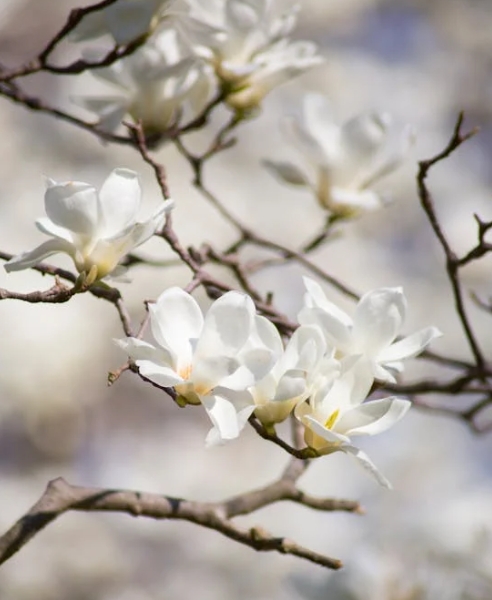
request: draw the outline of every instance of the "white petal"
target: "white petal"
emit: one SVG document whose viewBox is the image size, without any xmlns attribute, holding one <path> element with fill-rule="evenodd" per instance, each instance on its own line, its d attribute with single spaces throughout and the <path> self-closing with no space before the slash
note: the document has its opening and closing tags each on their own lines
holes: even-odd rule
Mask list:
<svg viewBox="0 0 492 600">
<path fill-rule="evenodd" d="M 49 181 L 45 196 L 45 204 L 46 214 L 54 224 L 76 233 L 92 236 L 97 232 L 99 217 L 97 190 L 92 186 L 82 182 L 66 182 L 60 183 Z"/>
<path fill-rule="evenodd" d="M 95 11 L 84 16 L 84 17 L 70 34 L 69 39 L 74 42 L 84 41 L 100 37 L 107 33 L 103 11 Z"/>
<path fill-rule="evenodd" d="M 197 389 L 197 393 L 206 394 L 212 389 L 219 385 L 236 390 L 243 390 L 253 384 L 254 380 L 249 371 L 244 368 L 238 372 L 241 365 L 236 358 L 222 355 L 201 356 L 197 358 L 196 354 L 193 360 L 193 383 Z"/>
<path fill-rule="evenodd" d="M 378 360 L 384 363 L 398 361 L 408 358 L 415 357 L 423 351 L 433 339 L 443 335 L 436 327 L 428 327 L 408 336 L 386 348 L 378 355 Z"/>
<path fill-rule="evenodd" d="M 117 345 L 128 354 L 129 357 L 134 360 L 144 360 L 153 362 L 161 366 L 172 367 L 172 358 L 169 352 L 163 348 L 157 347 L 137 338 L 130 337 L 123 339 L 118 339 L 114 340 Z"/>
<path fill-rule="evenodd" d="M 74 243 L 74 237 L 70 231 L 62 227 L 56 225 L 47 217 L 43 217 L 36 220 L 35 223 L 36 227 L 43 233 L 59 239 L 64 240 L 72 244 Z"/>
<path fill-rule="evenodd" d="M 262 316 L 255 315 L 254 322 L 254 332 L 250 335 L 250 340 L 253 346 L 263 346 L 270 350 L 273 355 L 278 358 L 283 353 L 283 345 L 281 337 L 275 325 L 268 319 Z"/>
<path fill-rule="evenodd" d="M 355 189 L 349 189 L 335 186 L 330 189 L 329 200 L 325 207 L 335 212 L 344 212 L 356 214 L 360 212 L 378 210 L 384 207 L 384 203 L 379 195 L 369 190 L 364 190 L 360 191 Z"/>
<path fill-rule="evenodd" d="M 315 325 L 321 328 L 328 346 L 335 346 L 335 348 L 343 352 L 350 352 L 352 348 L 352 330 L 351 326 L 347 326 L 345 322 L 339 318 L 340 310 L 332 304 L 334 310 L 318 308 L 317 307 L 311 308 L 306 307 L 301 310 L 298 315 L 298 320 L 301 325 Z"/>
<path fill-rule="evenodd" d="M 289 162 L 266 160 L 262 160 L 262 165 L 264 166 L 275 176 L 289 184 L 300 186 L 309 186 L 310 184 L 308 179 L 302 171 L 302 170 L 293 164 Z"/>
<path fill-rule="evenodd" d="M 344 311 L 340 309 L 334 304 L 328 300 L 320 284 L 308 277 L 304 276 L 303 281 L 307 291 L 307 298 L 305 298 L 306 306 L 320 308 L 329 312 L 337 319 L 347 327 L 351 327 L 353 323 L 352 320 Z M 307 299 L 311 299 L 311 303 L 307 303 Z"/>
<path fill-rule="evenodd" d="M 276 358 L 272 351 L 266 348 L 255 348 L 238 353 L 238 359 L 248 371 L 252 380 L 250 385 L 266 376 L 275 364 Z"/>
<path fill-rule="evenodd" d="M 402 419 L 412 404 L 408 401 L 392 397 L 382 399 L 364 403 L 344 413 L 339 420 L 336 425 L 337 430 L 344 432 L 347 436 L 358 435 L 374 435 L 385 431 Z"/>
<path fill-rule="evenodd" d="M 317 365 L 326 351 L 326 345 L 324 337 L 320 328 L 314 325 L 301 325 L 295 331 L 288 343 L 281 361 L 282 369 L 285 371 L 289 369 L 296 369 L 309 371 Z"/>
<path fill-rule="evenodd" d="M 155 304 L 149 304 L 152 332 L 154 337 L 159 345 L 171 352 L 178 368 L 192 362 L 193 349 L 201 333 L 203 322 L 201 309 L 191 295 L 179 288 L 173 287 L 162 293 Z"/>
<path fill-rule="evenodd" d="M 282 376 L 278 383 L 275 395 L 271 400 L 277 402 L 283 402 L 287 400 L 302 397 L 306 392 L 306 379 L 297 372 L 293 371 Z"/>
<path fill-rule="evenodd" d="M 102 186 L 99 195 L 99 208 L 100 212 L 99 229 L 99 235 L 104 238 L 112 237 L 132 224 L 136 223 L 136 217 L 140 206 L 141 196 L 141 190 L 137 173 L 131 170 L 122 168 L 119 168 L 112 171 Z"/>
<path fill-rule="evenodd" d="M 129 242 L 128 248 L 125 253 L 141 245 L 145 242 L 161 228 L 165 220 L 165 216 L 174 206 L 174 200 L 166 200 L 159 208 L 147 221 L 135 224 L 132 228 L 128 236 Z"/>
<path fill-rule="evenodd" d="M 106 20 L 108 28 L 118 45 L 122 45 L 127 44 L 145 34 L 149 29 L 155 8 L 154 3 L 146 2 L 142 2 L 142 0 L 130 0 L 120 1 L 106 8 Z"/>
<path fill-rule="evenodd" d="M 309 415 L 303 417 L 304 424 L 308 427 L 315 433 L 319 436 L 327 441 L 331 444 L 345 443 L 350 441 L 348 437 L 342 434 L 326 428 L 313 417 Z"/>
<path fill-rule="evenodd" d="M 340 450 L 354 457 L 362 468 L 363 468 L 373 476 L 380 485 L 388 489 L 392 489 L 390 482 L 382 475 L 368 456 L 360 449 L 350 445 L 345 444 L 339 448 Z"/>
<path fill-rule="evenodd" d="M 405 317 L 407 303 L 401 288 L 383 288 L 366 293 L 357 305 L 354 321 L 354 345 L 368 356 L 377 357 L 382 350 L 394 341 L 400 330 Z"/>
<path fill-rule="evenodd" d="M 252 300 L 247 296 L 238 292 L 230 291 L 214 302 L 208 311 L 204 321 L 202 333 L 198 342 L 196 350 L 196 358 L 221 355 L 234 356 L 241 350 L 249 338 L 253 330 L 255 310 Z"/>
<path fill-rule="evenodd" d="M 212 434 L 210 433 L 207 439 L 207 444 L 218 443 L 237 438 L 244 426 L 249 416 L 254 410 L 254 403 L 246 407 L 241 407 L 239 411 L 230 400 L 224 397 L 217 395 L 212 396 L 204 396 L 200 398 L 202 403 L 206 410 L 208 415 L 214 426 L 216 433 Z"/>
<path fill-rule="evenodd" d="M 184 383 L 183 378 L 172 369 L 168 367 L 159 365 L 153 362 L 145 360 L 136 360 L 135 362 L 141 375 L 147 378 L 158 385 L 165 387 L 172 387 Z"/>
<path fill-rule="evenodd" d="M 46 258 L 56 253 L 63 252 L 73 256 L 75 251 L 74 247 L 66 241 L 58 239 L 53 239 L 45 242 L 30 252 L 26 252 L 18 255 L 10 259 L 4 266 L 5 270 L 9 272 L 17 271 L 33 267 Z"/>
<path fill-rule="evenodd" d="M 350 120 L 342 127 L 341 144 L 341 148 L 345 161 L 345 169 L 350 171 L 356 176 L 363 169 L 367 169 L 374 160 L 387 138 L 387 132 L 391 122 L 391 118 L 388 114 L 382 113 L 367 113 L 358 116 Z"/>
</svg>

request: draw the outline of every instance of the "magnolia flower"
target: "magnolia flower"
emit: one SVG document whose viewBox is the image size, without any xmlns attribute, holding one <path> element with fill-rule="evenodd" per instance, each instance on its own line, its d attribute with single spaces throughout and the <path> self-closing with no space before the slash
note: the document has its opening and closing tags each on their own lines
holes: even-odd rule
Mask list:
<svg viewBox="0 0 492 600">
<path fill-rule="evenodd" d="M 298 6 L 291 1 L 267 0 L 212 0 L 206 3 L 195 0 L 187 0 L 191 7 L 190 40 L 197 54 L 205 58 L 213 67 L 224 88 L 228 92 L 226 100 L 233 108 L 240 110 L 249 110 L 258 106 L 266 94 L 273 88 L 322 62 L 315 45 L 306 41 L 290 42 L 288 38 L 296 23 Z"/>
<path fill-rule="evenodd" d="M 168 199 L 146 222 L 137 222 L 136 217 L 140 206 L 141 190 L 137 175 L 134 171 L 121 168 L 114 170 L 104 182 L 99 192 L 90 184 L 75 181 L 65 182 L 57 182 L 48 178 L 45 196 L 45 208 L 47 216 L 37 220 L 36 225 L 39 230 L 53 238 L 45 242 L 33 250 L 16 256 L 5 264 L 5 268 L 8 272 L 30 268 L 51 255 L 62 252 L 71 256 L 79 273 L 84 272 L 93 279 L 100 279 L 110 274 L 119 275 L 122 269 L 116 266 L 124 255 L 150 238 L 163 223 L 164 215 L 170 211 L 174 202 Z"/>
<path fill-rule="evenodd" d="M 248 389 L 265 376 L 277 358 L 271 349 L 276 347 L 275 336 L 279 336 L 272 324 L 266 319 L 255 314 L 254 304 L 248 296 L 238 292 L 228 292 L 212 304 L 205 317 L 193 297 L 179 288 L 170 288 L 160 295 L 156 303 L 149 305 L 151 328 L 156 345 L 131 337 L 117 342 L 135 362 L 141 375 L 161 386 L 174 388 L 178 395 L 178 400 L 184 404 L 202 404 L 214 426 L 207 439 L 208 445 L 236 438 L 254 409 L 254 402 Z"/>
<path fill-rule="evenodd" d="M 307 291 L 304 308 L 300 312 L 298 318 L 301 324 L 315 324 L 320 326 L 328 342 L 336 347 L 339 357 L 360 356 L 360 360 L 368 365 L 373 377 L 381 381 L 396 382 L 394 375 L 403 371 L 402 360 L 416 356 L 423 351 L 433 339 L 442 335 L 436 327 L 428 327 L 398 341 L 395 341 L 404 322 L 407 304 L 402 288 L 382 288 L 366 293 L 358 303 L 353 320 L 345 313 L 327 299 L 320 285 L 305 276 L 304 281 Z"/>
<path fill-rule="evenodd" d="M 370 188 L 374 183 L 399 165 L 413 142 L 414 136 L 411 126 L 398 127 L 388 113 L 367 113 L 356 117 L 341 126 L 334 123 L 327 101 L 322 95 L 311 93 L 304 96 L 301 115 L 288 117 L 284 122 L 290 139 L 310 165 L 311 171 L 307 173 L 293 163 L 265 160 L 264 164 L 276 175 L 287 183 L 311 189 L 322 207 L 340 216 L 349 217 L 364 211 L 380 208 L 384 203 L 382 198 Z"/>
<path fill-rule="evenodd" d="M 173 0 L 118 0 L 103 9 L 86 14 L 71 34 L 72 41 L 83 41 L 98 38 L 107 34 L 111 34 L 117 45 L 126 45 L 151 31 L 158 23 L 164 19 Z"/>
<path fill-rule="evenodd" d="M 392 397 L 368 402 L 364 402 L 370 391 L 373 381 L 372 373 L 363 362 L 357 361 L 337 378 L 320 382 L 308 401 L 298 404 L 295 410 L 296 417 L 301 421 L 305 428 L 305 443 L 319 454 L 328 454 L 338 451 L 342 451 L 356 458 L 360 464 L 374 476 L 382 486 L 391 487 L 388 481 L 380 474 L 375 466 L 365 453 L 351 444 L 351 437 L 363 435 L 373 435 L 387 430 L 400 420 L 410 408 L 410 401 Z"/>
<path fill-rule="evenodd" d="M 284 352 L 268 374 L 251 389 L 256 407 L 255 412 L 256 417 L 267 427 L 285 420 L 298 402 L 304 399 L 309 395 L 314 374 L 318 371 L 327 351 L 325 339 L 320 329 L 315 326 L 300 326 L 294 333 L 288 343 Z M 331 365 L 336 362 L 328 359 L 327 363 Z"/>
<path fill-rule="evenodd" d="M 141 121 L 143 129 L 147 135 L 163 133 L 178 119 L 184 106 L 189 104 L 194 112 L 198 112 L 206 103 L 210 88 L 210 75 L 209 68 L 201 59 L 189 55 L 188 49 L 176 31 L 164 30 L 150 40 L 130 56 L 115 63 L 109 67 L 92 71 L 95 76 L 115 86 L 119 93 L 94 97 L 79 97 L 74 100 L 83 107 L 99 115 L 99 127 L 106 131 L 114 132 L 128 114 L 134 122 Z"/>
</svg>

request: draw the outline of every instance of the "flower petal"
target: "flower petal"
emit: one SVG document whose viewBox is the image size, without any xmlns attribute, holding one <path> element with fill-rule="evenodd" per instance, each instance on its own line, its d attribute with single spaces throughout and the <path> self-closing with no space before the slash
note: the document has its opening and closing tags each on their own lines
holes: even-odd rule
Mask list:
<svg viewBox="0 0 492 600">
<path fill-rule="evenodd" d="M 136 223 L 136 217 L 140 206 L 141 196 L 141 190 L 137 173 L 131 170 L 123 168 L 119 168 L 112 171 L 101 187 L 99 195 L 99 235 L 104 238 L 112 237 L 132 224 Z"/>
<path fill-rule="evenodd" d="M 301 325 L 295 331 L 288 343 L 283 356 L 280 361 L 282 371 L 286 371 L 292 369 L 296 369 L 307 372 L 312 370 L 320 361 L 326 351 L 326 343 L 321 329 L 314 325 Z"/>
<path fill-rule="evenodd" d="M 345 444 L 340 447 L 340 450 L 355 458 L 361 467 L 363 468 L 373 476 L 380 485 L 388 489 L 392 489 L 392 485 L 380 472 L 368 456 L 360 449 L 350 445 Z"/>
<path fill-rule="evenodd" d="M 52 180 L 48 180 L 48 187 L 45 193 L 45 204 L 46 214 L 54 224 L 76 233 L 83 234 L 91 237 L 97 233 L 99 217 L 97 190 L 92 186 L 82 182 L 62 182 L 58 183 Z"/>
<path fill-rule="evenodd" d="M 305 415 L 302 420 L 305 426 L 310 428 L 316 434 L 331 444 L 336 444 L 345 443 L 350 441 L 348 437 L 342 434 L 327 428 L 317 421 L 314 417 L 310 415 Z"/>
<path fill-rule="evenodd" d="M 155 2 L 143 2 L 140 0 L 119 0 L 121 1 L 107 7 L 105 11 L 106 20 L 108 28 L 118 45 L 124 45 L 129 43 L 143 35 L 149 30 L 152 18 L 155 10 Z"/>
<path fill-rule="evenodd" d="M 203 329 L 197 345 L 195 356 L 197 360 L 211 356 L 227 356 L 234 357 L 242 348 L 248 340 L 253 331 L 255 308 L 252 299 L 241 293 L 232 291 L 225 294 L 214 302 L 208 311 L 203 324 Z"/>
<path fill-rule="evenodd" d="M 236 405 L 229 399 L 220 395 L 214 395 L 212 396 L 202 396 L 200 399 L 214 427 L 209 433 L 206 440 L 206 445 L 209 446 L 225 442 L 229 440 L 237 438 L 255 407 L 254 403 L 246 404 L 242 401 Z"/>
<path fill-rule="evenodd" d="M 360 435 L 374 435 L 387 430 L 399 421 L 407 412 L 412 404 L 409 401 L 393 397 L 389 397 L 383 399 L 366 402 L 344 413 L 339 420 L 336 425 L 337 430 L 344 432 L 347 436 Z"/>
<path fill-rule="evenodd" d="M 140 339 L 132 337 L 128 337 L 125 339 L 114 339 L 115 343 L 133 360 L 144 360 L 153 362 L 161 366 L 172 367 L 172 358 L 169 352 L 165 349 L 158 347 L 156 347 Z"/>
<path fill-rule="evenodd" d="M 38 218 L 35 222 L 37 229 L 43 233 L 59 239 L 64 240 L 72 244 L 74 243 L 74 237 L 70 231 L 64 228 L 54 224 L 48 217 Z"/>
<path fill-rule="evenodd" d="M 264 159 L 262 161 L 262 165 L 275 176 L 281 180 L 292 185 L 303 186 L 309 186 L 310 184 L 308 179 L 304 173 L 294 164 L 284 161 L 275 161 Z"/>
<path fill-rule="evenodd" d="M 74 247 L 69 243 L 60 239 L 53 239 L 45 242 L 30 252 L 26 252 L 13 257 L 4 265 L 5 271 L 10 272 L 17 271 L 33 267 L 46 258 L 56 253 L 63 252 L 68 254 L 73 257 L 74 253 Z"/>
<path fill-rule="evenodd" d="M 146 360 L 136 360 L 135 362 L 139 370 L 140 374 L 158 385 L 165 387 L 172 387 L 184 383 L 184 379 L 171 368 L 159 365 L 154 362 Z"/>
<path fill-rule="evenodd" d="M 194 346 L 201 333 L 203 324 L 203 318 L 201 310 L 197 303 L 191 295 L 179 288 L 173 287 L 162 293 L 155 304 L 150 304 L 149 309 L 153 336 L 159 345 L 170 352 L 176 362 L 175 365 L 178 370 L 187 365 L 191 365 Z"/>
<path fill-rule="evenodd" d="M 379 355 L 378 360 L 384 363 L 389 362 L 396 362 L 408 358 L 414 357 L 421 353 L 429 344 L 434 339 L 442 336 L 442 332 L 435 327 L 428 327 L 408 336 L 384 349 Z"/>
<path fill-rule="evenodd" d="M 383 288 L 366 293 L 357 305 L 354 321 L 354 345 L 367 356 L 376 358 L 383 349 L 393 342 L 400 330 L 405 317 L 407 303 L 402 288 Z"/>
</svg>

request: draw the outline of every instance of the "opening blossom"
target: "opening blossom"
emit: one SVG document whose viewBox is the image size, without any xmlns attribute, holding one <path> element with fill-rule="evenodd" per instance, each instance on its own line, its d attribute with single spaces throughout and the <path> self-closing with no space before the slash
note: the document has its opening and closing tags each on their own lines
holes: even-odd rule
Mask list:
<svg viewBox="0 0 492 600">
<path fill-rule="evenodd" d="M 213 67 L 217 76 L 228 93 L 226 100 L 229 105 L 238 110 L 250 110 L 256 108 L 272 89 L 311 68 L 322 63 L 323 59 L 317 53 L 317 48 L 313 43 L 305 41 L 291 42 L 288 37 L 295 26 L 299 4 L 288 0 L 209 0 L 205 3 L 198 0 L 188 0 L 191 10 L 191 16 L 189 20 L 190 40 L 197 54 L 206 59 Z"/>
<path fill-rule="evenodd" d="M 198 112 L 205 104 L 208 98 L 211 84 L 209 68 L 201 59 L 191 55 L 189 50 L 177 31 L 165 29 L 154 36 L 130 56 L 118 61 L 106 68 L 94 70 L 93 75 L 115 87 L 116 92 L 93 97 L 79 97 L 75 99 L 78 104 L 99 116 L 99 128 L 111 132 L 115 131 L 128 114 L 134 122 L 141 121 L 146 135 L 159 134 L 165 132 L 176 121 L 185 105 L 190 105 L 192 112 Z"/>
<path fill-rule="evenodd" d="M 328 454 L 338 451 L 342 451 L 356 458 L 360 465 L 371 473 L 381 485 L 390 488 L 391 486 L 365 453 L 351 444 L 351 437 L 376 434 L 385 431 L 401 420 L 412 405 L 409 401 L 393 397 L 364 402 L 370 391 L 373 381 L 372 375 L 362 362 L 357 361 L 337 378 L 323 381 L 315 390 L 308 401 L 298 404 L 295 410 L 296 417 L 302 422 L 305 428 L 305 440 L 308 446 L 314 449 L 319 454 Z"/>
<path fill-rule="evenodd" d="M 308 161 L 310 169 L 307 173 L 294 163 L 269 160 L 263 161 L 266 167 L 282 180 L 290 184 L 311 189 L 322 207 L 339 216 L 350 217 L 365 211 L 381 208 L 385 203 L 382 197 L 370 189 L 374 183 L 397 167 L 402 162 L 414 139 L 413 129 L 408 125 L 400 127 L 395 124 L 392 117 L 386 113 L 366 113 L 352 119 L 340 126 L 334 122 L 327 100 L 320 94 L 311 93 L 304 96 L 301 113 L 287 118 L 284 122 L 291 142 Z"/>
<path fill-rule="evenodd" d="M 161 21 L 166 17 L 169 9 L 174 0 L 118 0 L 112 4 L 100 10 L 89 13 L 84 17 L 71 34 L 72 41 L 84 41 L 98 38 L 110 33 L 117 45 L 126 45 L 151 31 Z"/>
<path fill-rule="evenodd" d="M 394 375 L 403 371 L 403 360 L 414 357 L 421 353 L 434 338 L 441 336 L 441 332 L 435 327 L 428 327 L 395 342 L 405 319 L 407 302 L 401 288 L 382 288 L 366 293 L 357 304 L 354 320 L 327 299 L 320 285 L 305 276 L 304 281 L 307 291 L 304 301 L 305 305 L 298 315 L 299 322 L 303 324 L 316 324 L 322 329 L 327 341 L 335 347 L 337 358 L 352 356 L 360 357 L 360 361 L 366 363 L 375 379 L 388 382 L 396 382 Z"/>
<path fill-rule="evenodd" d="M 49 256 L 58 253 L 66 253 L 72 258 L 78 271 L 85 273 L 94 279 L 101 279 L 111 274 L 116 276 L 121 274 L 122 268 L 117 266 L 123 256 L 149 239 L 163 223 L 165 216 L 173 207 L 173 200 L 165 201 L 149 220 L 142 222 L 136 221 L 141 199 L 141 190 L 137 174 L 129 169 L 119 168 L 114 170 L 104 182 L 99 192 L 90 184 L 76 181 L 58 182 L 48 178 L 44 201 L 47 216 L 36 220 L 36 226 L 39 230 L 52 238 L 31 251 L 16 256 L 5 264 L 5 268 L 8 272 L 30 268 Z"/>
<path fill-rule="evenodd" d="M 254 303 L 247 295 L 237 292 L 228 292 L 213 303 L 204 317 L 200 308 L 191 295 L 179 288 L 170 288 L 161 294 L 156 303 L 149 305 L 151 328 L 156 345 L 131 337 L 117 342 L 136 363 L 142 376 L 163 387 L 173 387 L 178 395 L 178 401 L 184 404 L 202 404 L 214 426 L 206 440 L 209 445 L 236 438 L 256 406 L 248 389 L 267 374 L 277 358 L 271 348 L 278 348 L 276 328 L 265 318 L 256 315 Z"/>
</svg>

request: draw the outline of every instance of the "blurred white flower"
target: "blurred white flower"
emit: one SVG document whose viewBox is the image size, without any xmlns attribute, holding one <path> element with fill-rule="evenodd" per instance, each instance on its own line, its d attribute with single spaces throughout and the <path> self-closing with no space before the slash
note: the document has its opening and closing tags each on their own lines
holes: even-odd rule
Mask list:
<svg viewBox="0 0 492 600">
<path fill-rule="evenodd" d="M 170 7 L 175 0 L 118 0 L 103 9 L 86 14 L 70 35 L 70 39 L 75 42 L 93 39 L 109 34 L 113 37 L 117 45 L 126 45 L 153 30 L 155 26 L 167 16 Z"/>
<path fill-rule="evenodd" d="M 323 62 L 314 43 L 303 41 L 291 42 L 288 37 L 295 26 L 299 4 L 288 0 L 212 0 L 206 3 L 195 0 L 188 0 L 192 18 L 188 20 L 190 40 L 198 55 L 203 56 L 213 67 L 227 94 L 226 102 L 237 110 L 249 110 L 257 107 L 268 92 L 284 82 Z"/>
<path fill-rule="evenodd" d="M 373 377 L 381 381 L 396 382 L 394 374 L 404 371 L 402 360 L 416 356 L 423 351 L 433 339 L 442 335 L 436 327 L 428 327 L 400 340 L 395 342 L 405 319 L 407 302 L 401 288 L 382 288 L 366 293 L 357 304 L 354 320 L 327 299 L 320 285 L 305 276 L 304 281 L 307 291 L 304 301 L 305 305 L 298 317 L 300 324 L 315 324 L 320 326 L 326 337 L 328 343 L 334 345 L 337 351 L 337 358 L 352 356 L 358 356 L 362 362 L 367 363 Z"/>
<path fill-rule="evenodd" d="M 298 402 L 304 399 L 309 395 L 314 375 L 318 370 L 327 350 L 325 339 L 319 327 L 313 326 L 300 326 L 293 334 L 280 358 L 268 374 L 250 390 L 256 405 L 255 414 L 266 428 L 285 420 Z"/>
<path fill-rule="evenodd" d="M 143 46 L 131 55 L 106 68 L 94 70 L 93 75 L 116 87 L 119 93 L 94 97 L 79 97 L 74 99 L 76 103 L 99 116 L 99 127 L 106 131 L 114 132 L 128 114 L 134 122 L 141 121 L 144 131 L 147 135 L 163 133 L 179 119 L 184 109 L 190 107 L 193 114 L 198 113 L 207 102 L 210 90 L 212 74 L 207 64 L 200 58 L 190 55 L 189 50 L 177 31 L 165 29 L 154 36 Z"/>
<path fill-rule="evenodd" d="M 408 125 L 399 128 L 388 113 L 368 113 L 355 117 L 340 127 L 334 122 L 327 100 L 321 94 L 309 93 L 304 96 L 301 114 L 287 117 L 284 121 L 288 136 L 310 165 L 310 173 L 289 162 L 264 160 L 264 165 L 282 180 L 290 184 L 310 188 L 322 207 L 342 217 L 349 217 L 364 211 L 377 209 L 383 206 L 384 200 L 369 188 L 378 180 L 395 169 L 403 160 L 414 140 L 413 129 Z"/>
<path fill-rule="evenodd" d="M 300 402 L 295 409 L 295 414 L 305 427 L 305 443 L 320 454 L 328 454 L 338 451 L 342 451 L 356 458 L 360 465 L 373 475 L 381 485 L 390 488 L 389 482 L 380 473 L 366 454 L 350 443 L 353 436 L 372 435 L 386 431 L 401 419 L 412 405 L 409 401 L 393 397 L 364 402 L 370 391 L 373 381 L 372 373 L 363 362 L 357 361 L 338 377 L 324 380 L 315 388 L 308 401 Z"/>
<path fill-rule="evenodd" d="M 131 170 L 120 168 L 114 170 L 104 182 L 99 192 L 90 184 L 75 181 L 65 182 L 57 182 L 48 178 L 44 201 L 47 216 L 36 220 L 38 230 L 54 238 L 45 242 L 33 250 L 16 256 L 5 264 L 5 268 L 8 272 L 30 268 L 49 256 L 61 252 L 71 256 L 78 271 L 92 274 L 91 278 L 100 279 L 109 275 L 120 275 L 122 270 L 117 264 L 124 255 L 150 238 L 162 224 L 166 213 L 170 211 L 174 204 L 172 200 L 165 201 L 149 220 L 139 223 L 136 218 L 140 206 L 141 190 L 137 174 Z"/>
<path fill-rule="evenodd" d="M 178 288 L 170 288 L 161 294 L 156 303 L 149 306 L 152 331 L 156 346 L 132 337 L 117 342 L 136 363 L 142 376 L 161 386 L 174 388 L 182 403 L 203 405 L 214 426 L 206 440 L 209 445 L 236 438 L 256 406 L 248 390 L 271 369 L 277 357 L 272 349 L 277 346 L 274 337 L 279 335 L 273 325 L 266 319 L 255 314 L 255 305 L 249 297 L 239 292 L 228 292 L 212 304 L 204 319 L 201 309 L 191 295 Z"/>
</svg>

